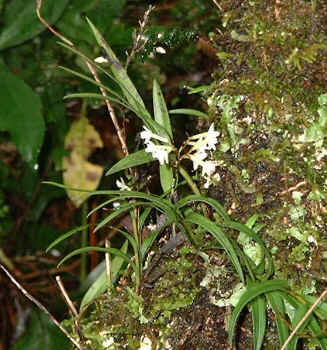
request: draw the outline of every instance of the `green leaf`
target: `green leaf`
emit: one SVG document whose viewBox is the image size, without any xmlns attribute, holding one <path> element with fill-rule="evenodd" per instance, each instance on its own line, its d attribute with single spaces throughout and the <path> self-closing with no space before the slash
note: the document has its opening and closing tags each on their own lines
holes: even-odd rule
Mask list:
<svg viewBox="0 0 327 350">
<path fill-rule="evenodd" d="M 6 48 L 20 44 L 32 38 L 47 29 L 41 21 L 37 18 L 36 11 L 36 4 L 35 0 L 13 0 L 15 1 L 10 1 L 4 14 L 3 23 L 3 27 L 4 29 L 0 35 L 0 50 L 6 49 Z M 57 21 L 65 9 L 70 0 L 57 0 L 55 1 L 44 1 L 41 10 L 41 14 L 47 21 L 51 25 Z"/>
<path fill-rule="evenodd" d="M 67 255 L 58 263 L 58 267 L 62 265 L 65 261 L 76 255 L 92 251 L 96 251 L 105 253 L 108 252 L 118 256 L 124 259 L 127 263 L 132 263 L 130 264 L 134 267 L 132 268 L 135 269 L 135 265 L 134 263 L 130 261 L 130 256 L 129 256 L 118 249 L 114 248 L 102 248 L 94 246 L 89 246 L 81 248 L 75 250 Z"/>
<path fill-rule="evenodd" d="M 103 267 L 103 271 L 92 285 L 85 294 L 81 302 L 80 308 L 82 309 L 84 306 L 105 292 L 108 286 L 107 281 L 106 269 L 104 263 Z M 111 267 L 111 278 L 113 283 L 115 282 L 123 265 L 124 259 L 118 256 L 117 256 L 112 260 Z M 128 245 L 128 241 L 126 240 L 120 249 L 123 253 L 127 254 Z"/>
<path fill-rule="evenodd" d="M 271 292 L 265 294 L 268 301 L 275 315 L 276 319 L 277 326 L 280 343 L 281 347 L 285 342 L 289 336 L 289 329 L 286 322 L 288 318 L 287 317 L 285 310 L 284 300 L 282 296 L 281 292 Z"/>
<path fill-rule="evenodd" d="M 325 302 L 321 302 L 315 307 L 313 312 L 321 319 L 323 320 L 327 320 L 327 303 Z M 302 295 L 301 298 L 302 298 L 308 302 L 309 304 L 313 304 L 316 300 L 317 298 L 313 296 L 306 295 Z"/>
<path fill-rule="evenodd" d="M 190 211 L 185 218 L 185 222 L 201 226 L 213 235 L 226 252 L 235 268 L 240 277 L 242 281 L 244 281 L 244 277 L 242 269 L 236 252 L 232 244 L 229 239 L 225 234 L 220 228 L 220 227 L 215 224 L 211 221 L 205 217 L 192 211 Z"/>
<path fill-rule="evenodd" d="M 148 163 L 155 160 L 149 152 L 148 154 L 145 150 L 141 150 L 131 154 L 117 162 L 106 174 L 107 177 L 107 175 L 111 175 L 120 171 L 137 166 Z"/>
<path fill-rule="evenodd" d="M 70 341 L 56 325 L 52 321 L 47 315 L 40 311 L 35 311 L 31 314 L 28 326 L 24 334 L 10 350 L 58 350 L 58 349 L 65 350 L 69 350 L 72 346 Z"/>
<path fill-rule="evenodd" d="M 57 183 L 48 181 L 44 181 L 43 183 L 66 189 L 84 192 L 88 192 L 92 195 L 101 195 L 116 196 L 117 200 L 124 198 L 139 198 L 150 201 L 151 205 L 167 215 L 173 222 L 177 222 L 178 220 L 177 214 L 175 210 L 175 206 L 169 201 L 158 196 L 141 192 L 133 191 L 108 190 L 103 190 L 91 191 L 75 188 L 69 187 L 62 184 Z"/>
<path fill-rule="evenodd" d="M 260 296 L 258 298 L 254 299 L 254 300 L 251 304 L 251 308 L 253 323 L 253 336 L 254 350 L 260 350 L 263 343 L 263 340 L 265 335 L 266 327 L 266 305 L 265 298 Z"/>
<path fill-rule="evenodd" d="M 133 202 L 129 203 L 122 205 L 110 214 L 104 219 L 98 223 L 94 230 L 95 233 L 97 231 L 104 226 L 116 217 L 122 214 L 123 212 L 128 211 L 128 210 L 138 206 L 145 206 L 151 204 L 148 202 Z"/>
<path fill-rule="evenodd" d="M 206 119 L 206 120 L 210 120 L 209 119 L 208 115 L 203 112 L 194 109 L 180 108 L 182 109 L 177 109 L 169 110 L 169 114 L 173 114 L 186 115 L 194 116 Z"/>
<path fill-rule="evenodd" d="M 47 252 L 53 248 L 55 246 L 64 240 L 68 238 L 78 232 L 82 231 L 88 227 L 90 225 L 82 225 L 84 226 L 80 226 L 71 230 L 57 238 L 55 241 L 50 244 L 46 250 L 46 252 Z"/>
<path fill-rule="evenodd" d="M 110 47 L 101 34 L 93 24 L 88 18 L 86 18 L 100 47 L 101 47 L 105 50 L 112 72 L 122 91 L 124 95 L 134 111 L 137 111 L 137 115 L 142 119 L 146 126 L 148 126 L 150 130 L 157 133 L 158 132 L 158 128 L 146 109 L 143 101 L 136 89 L 134 85 L 128 76 L 126 71 Z"/>
<path fill-rule="evenodd" d="M 246 234 L 252 239 L 254 240 L 260 245 L 263 250 L 265 254 L 263 256 L 262 262 L 260 262 L 258 266 L 257 277 L 261 279 L 266 279 L 270 277 L 272 275 L 273 271 L 273 265 L 272 258 L 269 251 L 265 246 L 264 242 L 262 240 L 257 234 L 256 232 L 245 225 L 242 224 L 238 222 L 230 221 L 225 221 L 224 223 L 227 227 L 235 229 Z M 263 262 L 264 264 L 264 260 L 265 256 L 267 260 L 267 267 L 264 275 L 263 276 L 260 270 Z"/>
<path fill-rule="evenodd" d="M 161 133 L 160 136 L 165 137 L 169 137 L 170 141 L 174 140 L 173 139 L 173 135 L 169 116 L 165 100 L 162 93 L 161 89 L 157 81 L 155 80 L 154 79 L 153 86 L 153 104 L 155 120 L 164 128 L 165 132 L 166 133 Z"/>
<path fill-rule="evenodd" d="M 234 334 L 236 322 L 240 314 L 244 307 L 257 297 L 262 294 L 278 290 L 287 290 L 289 287 L 286 281 L 280 280 L 274 280 L 270 281 L 265 281 L 255 282 L 249 286 L 245 292 L 242 295 L 231 316 L 229 323 L 229 341 L 231 345 L 233 344 Z"/>
<path fill-rule="evenodd" d="M 153 104 L 155 120 L 164 128 L 159 134 L 160 136 L 168 138 L 171 143 L 173 139 L 173 135 L 169 116 L 167 108 L 162 92 L 158 83 L 155 79 L 153 85 Z M 172 188 L 174 183 L 174 179 L 173 172 L 170 166 L 166 164 L 162 164 L 159 169 L 160 173 L 160 180 L 163 191 L 164 192 L 170 191 Z"/>
<path fill-rule="evenodd" d="M 33 168 L 36 163 L 44 139 L 45 125 L 41 112 L 41 99 L 32 89 L 21 80 L 9 71 L 0 71 L 0 130 L 9 132 L 13 141 L 16 145 L 23 159 Z"/>
<path fill-rule="evenodd" d="M 312 332 L 315 337 L 317 338 L 320 343 L 321 347 L 322 350 L 327 350 L 327 343 L 326 332 L 320 327 L 319 323 L 314 316 L 310 322 L 309 321 L 308 327 Z"/>
<path fill-rule="evenodd" d="M 229 217 L 224 208 L 219 202 L 214 199 L 206 197 L 199 195 L 189 195 L 182 199 L 177 202 L 176 205 L 177 208 L 180 208 L 192 202 L 203 202 L 209 205 L 218 212 L 219 215 L 225 220 L 226 220 L 230 221 Z"/>
</svg>

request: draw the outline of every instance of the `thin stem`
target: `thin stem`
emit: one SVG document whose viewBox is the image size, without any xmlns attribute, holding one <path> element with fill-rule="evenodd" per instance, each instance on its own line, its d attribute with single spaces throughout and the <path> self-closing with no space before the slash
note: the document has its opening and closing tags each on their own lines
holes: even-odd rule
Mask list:
<svg viewBox="0 0 327 350">
<path fill-rule="evenodd" d="M 194 182 L 191 177 L 185 169 L 180 165 L 178 167 L 179 172 L 186 181 L 189 186 L 193 192 L 195 194 L 199 195 L 201 194 L 198 188 Z"/>
<path fill-rule="evenodd" d="M 141 248 L 141 241 L 142 239 L 141 234 L 141 230 L 138 229 L 138 224 L 137 220 L 139 212 L 135 207 L 132 213 L 131 211 L 131 215 L 132 223 L 134 237 L 136 241 L 137 250 L 135 253 L 135 263 L 137 268 L 136 275 L 136 293 L 138 294 L 140 291 L 140 287 L 142 276 L 142 269 Z"/>
<path fill-rule="evenodd" d="M 112 266 L 111 262 L 110 253 L 106 251 L 105 255 L 106 273 L 107 281 L 107 285 L 108 293 L 112 288 L 113 284 L 112 283 Z M 107 238 L 105 241 L 105 246 L 106 248 L 110 248 L 110 242 Z"/>
<path fill-rule="evenodd" d="M 109 100 L 106 99 L 105 101 L 108 111 L 117 133 L 123 152 L 126 156 L 129 154 L 126 142 L 122 131 L 120 127 L 114 110 Z M 49 24 L 41 15 L 40 11 L 42 6 L 43 0 L 36 0 L 37 5 L 36 8 L 36 12 L 39 19 L 52 33 L 70 46 L 75 48 L 75 45 L 68 39 L 58 32 L 52 28 Z M 95 81 L 101 84 L 101 82 L 93 65 L 88 61 L 84 60 L 88 68 L 93 76 Z M 105 98 L 107 97 L 104 89 L 100 86 L 100 91 Z"/>
<path fill-rule="evenodd" d="M 49 317 L 52 321 L 67 337 L 77 348 L 81 350 L 85 350 L 85 348 L 72 337 L 68 332 L 54 317 L 46 308 L 46 307 L 37 300 L 30 294 L 25 289 L 10 273 L 1 263 L 0 267 L 5 273 L 14 285 L 32 302 Z"/>
<path fill-rule="evenodd" d="M 80 276 L 80 282 L 82 282 L 86 279 L 87 273 L 87 255 L 84 251 L 81 255 Z M 82 214 L 81 212 L 82 217 L 81 222 L 82 220 L 82 226 L 87 225 L 87 220 L 88 204 L 86 200 L 82 205 Z M 88 244 L 88 228 L 86 228 L 82 231 L 81 238 L 81 247 L 83 248 L 87 246 Z"/>
</svg>

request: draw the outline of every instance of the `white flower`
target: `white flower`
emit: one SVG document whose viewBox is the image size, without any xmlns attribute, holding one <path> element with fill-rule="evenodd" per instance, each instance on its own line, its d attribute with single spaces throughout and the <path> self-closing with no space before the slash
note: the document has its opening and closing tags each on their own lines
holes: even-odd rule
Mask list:
<svg viewBox="0 0 327 350">
<path fill-rule="evenodd" d="M 117 178 L 116 182 L 116 186 L 121 190 L 125 190 L 129 191 L 132 189 L 126 185 L 123 178 L 122 177 L 118 180 Z"/>
<path fill-rule="evenodd" d="M 196 170 L 197 170 L 199 166 L 202 166 L 204 160 L 206 159 L 207 155 L 205 152 L 196 152 L 194 153 L 189 155 L 189 156 L 193 163 L 193 169 Z"/>
<path fill-rule="evenodd" d="M 146 145 L 145 151 L 152 154 L 153 158 L 158 159 L 160 164 L 168 164 L 168 156 L 170 152 L 171 150 L 172 152 L 172 147 L 169 146 L 159 145 L 154 144 L 152 141 L 149 141 Z"/>
<path fill-rule="evenodd" d="M 166 54 L 166 50 L 162 47 L 156 47 L 155 50 L 157 53 L 162 54 Z"/>
<path fill-rule="evenodd" d="M 108 63 L 108 60 L 105 58 L 101 56 L 98 57 L 93 60 L 97 63 L 101 63 L 99 64 L 104 63 Z"/>
<path fill-rule="evenodd" d="M 146 146 L 145 151 L 149 153 L 151 153 L 154 158 L 159 160 L 160 164 L 168 164 L 168 156 L 170 152 L 174 149 L 170 144 L 169 140 L 166 138 L 159 135 L 157 135 L 152 132 L 146 127 L 144 125 L 144 129 L 140 134 L 141 138 L 143 139 Z M 163 143 L 166 145 L 156 144 L 150 139 L 154 139 L 159 141 Z"/>
<path fill-rule="evenodd" d="M 112 347 L 110 346 L 114 344 L 114 340 L 113 337 L 109 337 L 111 338 L 105 340 L 104 342 L 103 340 L 102 346 L 106 348 Z"/>
<path fill-rule="evenodd" d="M 158 140 L 165 143 L 169 143 L 169 140 L 166 138 L 155 134 L 151 132 L 148 128 L 144 126 L 144 130 L 140 133 L 140 137 L 143 139 L 146 144 L 149 143 L 151 138 Z"/>
<path fill-rule="evenodd" d="M 216 166 L 217 166 L 216 162 L 212 161 L 204 161 L 202 164 L 202 175 L 205 176 L 207 176 L 206 175 L 210 177 L 215 171 Z"/>
<path fill-rule="evenodd" d="M 117 209 L 118 208 L 119 208 L 121 204 L 119 203 L 121 202 L 113 202 L 113 208 Z"/>
<path fill-rule="evenodd" d="M 147 337 L 143 337 L 141 340 L 141 342 L 139 350 L 151 350 L 152 348 L 152 344 L 151 340 Z"/>
<path fill-rule="evenodd" d="M 212 123 L 207 133 L 206 139 L 207 149 L 210 150 L 214 150 L 216 145 L 218 142 L 218 140 L 219 132 L 215 131 L 214 128 L 214 124 Z"/>
</svg>

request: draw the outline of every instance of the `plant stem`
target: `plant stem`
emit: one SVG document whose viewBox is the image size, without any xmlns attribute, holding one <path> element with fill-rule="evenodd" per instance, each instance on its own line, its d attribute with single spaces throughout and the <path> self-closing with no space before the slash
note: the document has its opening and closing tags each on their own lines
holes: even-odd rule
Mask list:
<svg viewBox="0 0 327 350">
<path fill-rule="evenodd" d="M 186 181 L 189 186 L 193 192 L 194 194 L 201 195 L 201 194 L 198 188 L 194 182 L 191 177 L 185 169 L 180 165 L 178 167 L 179 172 Z"/>
<path fill-rule="evenodd" d="M 141 241 L 142 239 L 140 231 L 138 228 L 138 221 L 137 223 L 138 216 L 138 212 L 137 208 L 133 208 L 135 209 L 130 213 L 132 221 L 133 231 L 134 237 L 136 242 L 137 250 L 136 252 L 135 250 L 135 262 L 137 269 L 137 271 L 135 271 L 136 275 L 136 293 L 139 294 L 142 275 L 142 271 L 141 250 Z"/>
<path fill-rule="evenodd" d="M 80 275 L 80 280 L 81 284 L 85 279 L 87 274 L 87 256 L 85 252 L 84 251 L 81 255 Z M 86 200 L 82 205 L 82 211 L 81 216 L 82 214 L 82 220 L 81 218 L 82 225 L 87 225 L 87 220 L 88 204 Z M 87 246 L 88 236 L 88 229 L 86 228 L 82 231 L 81 240 L 81 248 L 83 248 Z"/>
</svg>

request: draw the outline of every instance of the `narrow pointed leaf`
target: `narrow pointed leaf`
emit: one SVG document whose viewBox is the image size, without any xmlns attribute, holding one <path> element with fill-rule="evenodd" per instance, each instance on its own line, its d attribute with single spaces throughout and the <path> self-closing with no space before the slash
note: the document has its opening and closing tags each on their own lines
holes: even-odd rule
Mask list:
<svg viewBox="0 0 327 350">
<path fill-rule="evenodd" d="M 177 207 L 180 208 L 192 202 L 203 202 L 209 205 L 214 209 L 216 210 L 218 214 L 224 218 L 226 220 L 230 221 L 229 217 L 224 208 L 219 202 L 211 198 L 206 197 L 199 195 L 190 195 L 178 201 L 176 204 Z"/>
<path fill-rule="evenodd" d="M 325 330 L 324 330 L 321 328 L 319 323 L 315 317 L 314 316 L 310 322 L 309 321 L 308 327 L 312 332 L 315 337 L 317 338 L 320 343 L 321 347 L 322 350 L 327 350 L 327 339 Z"/>
<path fill-rule="evenodd" d="M 94 246 L 87 246 L 89 247 L 80 248 L 75 250 L 67 255 L 58 263 L 58 267 L 60 266 L 66 261 L 72 257 L 79 254 L 88 252 L 92 251 L 96 251 L 105 253 L 108 252 L 120 257 L 124 259 L 127 263 L 132 263 L 130 264 L 134 267 L 132 268 L 135 269 L 135 264 L 130 262 L 130 256 L 115 248 L 103 248 Z"/>
<path fill-rule="evenodd" d="M 251 304 L 251 308 L 253 323 L 253 336 L 254 350 L 260 350 L 263 343 L 264 335 L 265 337 L 266 325 L 266 305 L 265 298 L 261 296 L 258 296 Z"/>
<path fill-rule="evenodd" d="M 288 290 L 288 285 L 286 281 L 280 280 L 273 280 L 271 281 L 262 281 L 253 283 L 242 295 L 239 301 L 235 307 L 231 316 L 229 323 L 229 341 L 231 345 L 233 344 L 234 334 L 236 323 L 239 316 L 244 307 L 257 297 L 265 293 L 274 291 L 279 290 Z"/>
<path fill-rule="evenodd" d="M 280 342 L 280 346 L 282 346 L 285 342 L 289 336 L 289 329 L 287 325 L 286 320 L 288 320 L 285 310 L 284 300 L 280 292 L 272 292 L 264 294 L 266 297 L 275 315 L 279 338 Z"/>
<path fill-rule="evenodd" d="M 165 132 L 166 133 L 161 133 L 160 136 L 166 137 L 168 136 L 171 142 L 173 138 L 173 136 L 170 119 L 167 108 L 166 103 L 164 98 L 160 87 L 157 81 L 155 80 L 154 79 L 153 86 L 153 104 L 155 120 L 164 128 Z"/>
<path fill-rule="evenodd" d="M 162 92 L 158 83 L 155 79 L 153 85 L 153 104 L 155 120 L 160 124 L 163 128 L 159 135 L 168 138 L 171 143 L 173 139 L 173 135 L 169 116 L 167 108 Z M 170 191 L 173 187 L 174 179 L 173 172 L 170 166 L 166 164 L 162 164 L 164 165 L 160 165 L 160 180 L 163 191 L 164 192 Z"/>
<path fill-rule="evenodd" d="M 244 277 L 242 269 L 236 252 L 233 245 L 225 234 L 221 229 L 221 228 L 205 217 L 192 211 L 185 217 L 185 222 L 201 226 L 202 227 L 214 236 L 226 252 L 240 277 L 242 281 L 244 281 Z"/>
<path fill-rule="evenodd" d="M 107 175 L 111 175 L 120 171 L 137 166 L 148 163 L 155 160 L 149 152 L 148 154 L 145 150 L 141 150 L 131 154 L 117 162 L 106 174 Z"/>
<path fill-rule="evenodd" d="M 53 248 L 55 246 L 64 240 L 68 238 L 78 232 L 82 231 L 88 227 L 90 225 L 82 225 L 84 226 L 80 226 L 71 230 L 57 238 L 57 239 L 50 244 L 46 250 L 46 252 L 47 252 Z"/>
<path fill-rule="evenodd" d="M 200 111 L 193 109 L 188 109 L 184 108 L 182 109 L 177 109 L 169 110 L 169 114 L 173 114 L 188 115 L 195 116 L 209 120 L 209 119 L 208 115 Z"/>
<path fill-rule="evenodd" d="M 131 209 L 138 206 L 144 206 L 149 205 L 149 202 L 132 202 L 121 206 L 115 210 L 104 219 L 98 223 L 94 230 L 94 232 L 98 231 L 101 228 L 118 216 L 122 214 L 122 213 Z"/>
</svg>

